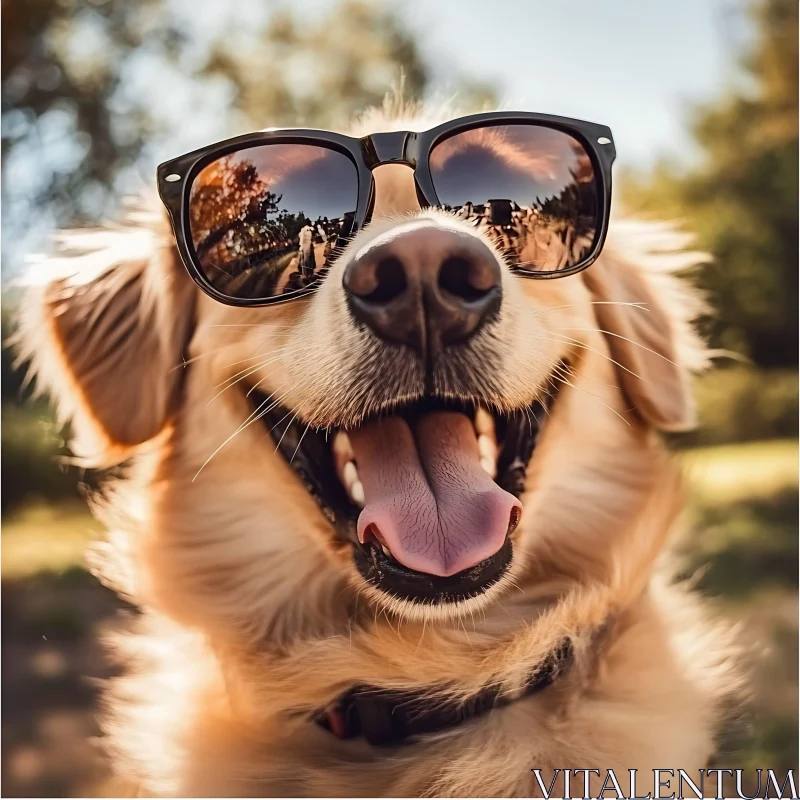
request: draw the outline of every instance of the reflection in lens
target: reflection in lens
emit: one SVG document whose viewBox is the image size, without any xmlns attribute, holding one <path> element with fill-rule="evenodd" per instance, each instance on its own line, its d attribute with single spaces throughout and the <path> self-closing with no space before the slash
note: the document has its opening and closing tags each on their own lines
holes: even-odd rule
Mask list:
<svg viewBox="0 0 800 800">
<path fill-rule="evenodd" d="M 192 243 L 204 276 L 221 293 L 234 298 L 263 299 L 303 289 L 319 281 L 325 274 L 337 236 L 350 230 L 357 205 L 358 181 L 355 164 L 342 153 L 322 146 L 301 144 L 276 144 L 254 147 L 229 154 L 207 165 L 193 181 L 190 194 L 189 213 Z"/>
<path fill-rule="evenodd" d="M 586 259 L 592 250 L 598 226 L 598 189 L 592 162 L 582 145 L 568 134 L 549 128 L 527 124 L 492 125 L 456 134 L 435 146 L 430 155 L 430 172 L 441 205 L 484 229 L 501 249 L 509 261 L 525 269 L 547 272 L 569 269 Z"/>
</svg>

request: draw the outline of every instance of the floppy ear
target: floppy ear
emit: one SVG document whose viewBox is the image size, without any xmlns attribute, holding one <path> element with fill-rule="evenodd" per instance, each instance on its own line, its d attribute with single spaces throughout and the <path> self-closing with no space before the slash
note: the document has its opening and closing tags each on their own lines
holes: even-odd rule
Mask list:
<svg viewBox="0 0 800 800">
<path fill-rule="evenodd" d="M 692 323 L 706 309 L 699 295 L 686 281 L 680 280 L 675 273 L 697 265 L 708 258 L 702 254 L 685 250 L 689 237 L 666 224 L 634 221 L 614 221 L 602 256 L 582 274 L 595 302 L 593 308 L 599 327 L 605 334 L 611 356 L 621 367 L 617 370 L 622 389 L 643 419 L 653 427 L 666 431 L 682 431 L 696 426 L 696 411 L 690 384 L 690 373 L 707 366 L 708 354 Z"/>
<path fill-rule="evenodd" d="M 178 257 L 163 218 L 140 215 L 123 229 L 73 232 L 61 235 L 61 256 L 42 261 L 31 273 L 21 309 L 18 340 L 21 360 L 30 360 L 38 389 L 53 396 L 63 420 L 72 419 L 78 453 L 94 464 L 104 466 L 122 460 L 131 448 L 156 436 L 167 424 L 178 400 L 183 370 L 179 368 L 193 325 L 195 290 Z"/>
</svg>

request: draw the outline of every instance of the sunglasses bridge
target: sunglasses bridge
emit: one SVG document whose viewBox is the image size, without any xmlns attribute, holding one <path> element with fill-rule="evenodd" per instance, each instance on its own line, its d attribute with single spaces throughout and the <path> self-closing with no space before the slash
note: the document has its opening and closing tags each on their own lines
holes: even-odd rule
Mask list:
<svg viewBox="0 0 800 800">
<path fill-rule="evenodd" d="M 372 134 L 360 139 L 362 153 L 365 165 L 371 170 L 381 165 L 388 164 L 402 164 L 413 168 L 417 167 L 418 155 L 418 137 L 415 132 L 403 131 L 395 131 Z"/>
</svg>

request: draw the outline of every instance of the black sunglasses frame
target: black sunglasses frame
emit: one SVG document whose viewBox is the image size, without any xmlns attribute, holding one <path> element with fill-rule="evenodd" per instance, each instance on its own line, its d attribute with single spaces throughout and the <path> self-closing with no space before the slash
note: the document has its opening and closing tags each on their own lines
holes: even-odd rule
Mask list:
<svg viewBox="0 0 800 800">
<path fill-rule="evenodd" d="M 346 155 L 354 165 L 358 179 L 357 205 L 351 228 L 340 232 L 334 254 L 338 255 L 346 243 L 370 218 L 374 199 L 373 168 L 384 164 L 397 163 L 413 168 L 419 201 L 423 207 L 440 207 L 430 172 L 429 156 L 435 146 L 454 135 L 491 124 L 525 124 L 554 129 L 569 135 L 581 143 L 592 163 L 598 190 L 598 212 L 599 226 L 591 251 L 586 258 L 567 269 L 556 271 L 538 271 L 512 265 L 512 270 L 523 277 L 549 279 L 569 276 L 584 270 L 593 263 L 601 252 L 607 233 L 611 200 L 611 169 L 616 153 L 611 130 L 607 126 L 575 119 L 529 112 L 484 112 L 459 118 L 422 132 L 402 131 L 379 133 L 357 138 L 322 130 L 308 129 L 269 129 L 232 138 L 191 152 L 160 164 L 156 170 L 159 194 L 168 212 L 181 258 L 191 277 L 203 291 L 220 302 L 235 306 L 259 307 L 289 301 L 309 294 L 317 288 L 318 282 L 289 293 L 265 298 L 238 298 L 219 292 L 204 275 L 191 242 L 189 218 L 190 191 L 196 175 L 210 163 L 234 151 L 271 144 L 305 144 L 325 147 Z"/>
</svg>

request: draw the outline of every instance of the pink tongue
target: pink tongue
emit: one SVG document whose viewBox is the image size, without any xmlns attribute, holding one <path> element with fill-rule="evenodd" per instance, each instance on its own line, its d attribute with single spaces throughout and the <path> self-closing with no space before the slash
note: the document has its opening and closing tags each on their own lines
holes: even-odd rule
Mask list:
<svg viewBox="0 0 800 800">
<path fill-rule="evenodd" d="M 448 576 L 476 565 L 497 552 L 503 544 L 507 533 L 518 521 L 522 507 L 518 500 L 500 488 L 480 466 L 477 441 L 472 422 L 463 414 L 454 412 L 429 412 L 411 424 L 398 417 L 391 417 L 349 432 L 360 478 L 364 487 L 366 504 L 358 519 L 358 532 L 362 540 L 371 533 L 389 549 L 396 560 L 411 569 L 439 576 Z"/>
</svg>

